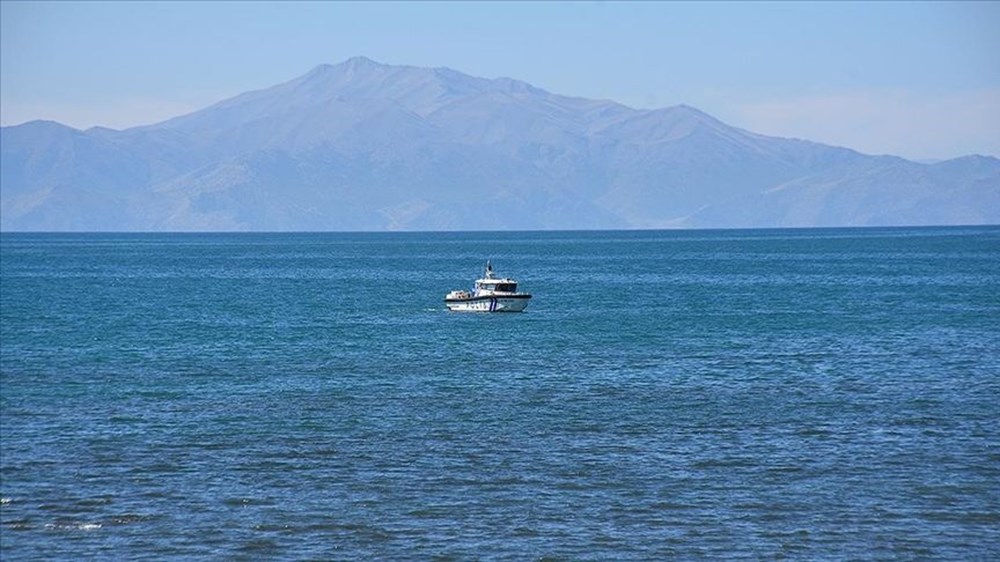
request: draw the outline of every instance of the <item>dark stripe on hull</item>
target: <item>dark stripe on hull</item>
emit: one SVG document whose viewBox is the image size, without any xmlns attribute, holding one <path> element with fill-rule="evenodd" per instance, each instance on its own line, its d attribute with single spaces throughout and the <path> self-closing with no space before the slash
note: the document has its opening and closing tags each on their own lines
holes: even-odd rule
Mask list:
<svg viewBox="0 0 1000 562">
<path fill-rule="evenodd" d="M 449 310 L 461 312 L 497 313 L 504 312 L 523 312 L 532 296 L 524 293 L 501 296 L 483 296 L 464 298 L 446 298 L 445 303 Z"/>
</svg>

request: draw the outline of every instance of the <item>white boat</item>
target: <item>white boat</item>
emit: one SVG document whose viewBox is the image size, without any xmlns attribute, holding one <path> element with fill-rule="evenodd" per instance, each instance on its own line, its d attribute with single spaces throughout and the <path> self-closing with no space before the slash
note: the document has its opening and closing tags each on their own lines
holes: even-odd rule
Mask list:
<svg viewBox="0 0 1000 562">
<path fill-rule="evenodd" d="M 448 308 L 453 311 L 484 312 L 520 312 L 524 310 L 531 298 L 531 294 L 517 292 L 517 281 L 510 278 L 497 278 L 494 274 L 491 263 L 487 261 L 484 277 L 475 281 L 473 292 L 462 290 L 452 291 L 445 296 L 445 303 Z"/>
</svg>

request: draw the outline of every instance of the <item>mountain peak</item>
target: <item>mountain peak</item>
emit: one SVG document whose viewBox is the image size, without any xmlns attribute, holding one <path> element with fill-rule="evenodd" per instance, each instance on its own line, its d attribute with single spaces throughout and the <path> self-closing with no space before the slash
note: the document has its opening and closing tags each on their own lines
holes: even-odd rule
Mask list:
<svg viewBox="0 0 1000 562">
<path fill-rule="evenodd" d="M 387 66 L 364 56 L 356 56 L 348 59 L 337 65 L 347 70 L 371 70 L 383 68 Z"/>
<path fill-rule="evenodd" d="M 53 131 L 70 131 L 79 132 L 79 130 L 69 126 L 53 120 L 41 119 L 24 122 L 17 127 L 32 128 L 40 130 Z"/>
<path fill-rule="evenodd" d="M 356 56 L 347 59 L 337 64 L 322 63 L 312 68 L 304 77 L 311 77 L 327 75 L 333 72 L 341 71 L 352 72 L 381 69 L 388 67 L 364 56 Z"/>
</svg>

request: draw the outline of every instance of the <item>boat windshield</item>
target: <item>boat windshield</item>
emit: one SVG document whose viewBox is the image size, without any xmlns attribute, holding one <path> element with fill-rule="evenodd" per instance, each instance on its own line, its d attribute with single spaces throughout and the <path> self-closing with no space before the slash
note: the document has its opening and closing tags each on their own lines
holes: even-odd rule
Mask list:
<svg viewBox="0 0 1000 562">
<path fill-rule="evenodd" d="M 513 283 L 502 283 L 497 285 L 496 290 L 503 292 L 515 292 L 517 285 Z"/>
</svg>

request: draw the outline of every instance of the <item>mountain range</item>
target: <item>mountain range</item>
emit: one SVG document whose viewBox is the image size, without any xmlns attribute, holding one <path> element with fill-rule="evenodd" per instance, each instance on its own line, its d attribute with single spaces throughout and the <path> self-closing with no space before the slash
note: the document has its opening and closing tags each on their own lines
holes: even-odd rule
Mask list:
<svg viewBox="0 0 1000 562">
<path fill-rule="evenodd" d="M 49 121 L 35 121 L 0 129 L 0 229 L 8 231 L 215 231 L 474 230 L 938 225 L 1000 223 L 1000 159 L 974 155 L 927 165 L 893 156 L 874 156 L 803 140 L 771 137 L 732 127 L 688 105 L 641 111 L 614 102 L 557 95 L 514 79 L 481 79 L 449 69 L 386 65 L 359 56 L 336 65 L 320 65 L 303 76 L 266 89 L 245 93 L 195 112 L 152 125 L 118 130 L 97 127 L 82 131 Z"/>
</svg>

